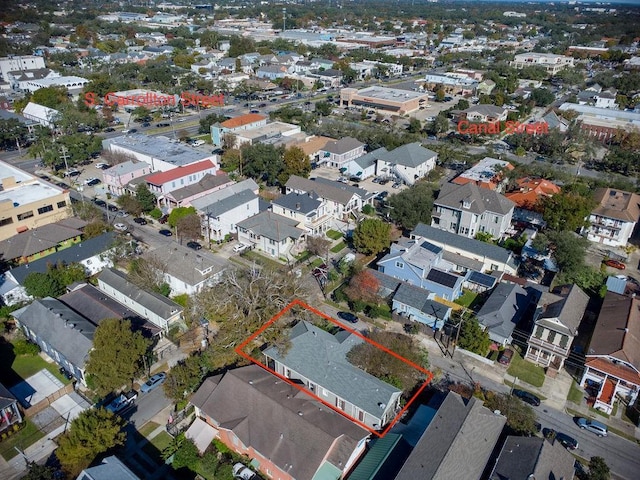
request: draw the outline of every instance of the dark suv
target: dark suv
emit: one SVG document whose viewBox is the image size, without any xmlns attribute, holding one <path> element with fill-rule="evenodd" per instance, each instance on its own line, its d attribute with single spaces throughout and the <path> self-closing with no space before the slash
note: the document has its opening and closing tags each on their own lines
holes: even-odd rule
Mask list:
<svg viewBox="0 0 640 480">
<path fill-rule="evenodd" d="M 199 250 L 203 247 L 197 242 L 193 241 L 189 241 L 186 245 L 187 247 L 192 249 L 195 250 Z"/>
</svg>

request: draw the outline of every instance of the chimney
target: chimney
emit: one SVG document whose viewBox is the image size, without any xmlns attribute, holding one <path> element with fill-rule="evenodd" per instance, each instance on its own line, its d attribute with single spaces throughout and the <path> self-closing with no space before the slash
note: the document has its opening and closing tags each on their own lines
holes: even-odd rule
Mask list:
<svg viewBox="0 0 640 480">
<path fill-rule="evenodd" d="M 300 203 L 296 203 L 296 210 L 297 210 L 299 211 L 301 207 L 301 204 Z"/>
</svg>

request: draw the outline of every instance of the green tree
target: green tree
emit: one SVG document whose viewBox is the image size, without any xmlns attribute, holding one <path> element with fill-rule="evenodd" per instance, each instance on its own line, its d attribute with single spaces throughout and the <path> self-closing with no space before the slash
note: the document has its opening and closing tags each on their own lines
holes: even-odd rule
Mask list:
<svg viewBox="0 0 640 480">
<path fill-rule="evenodd" d="M 482 329 L 478 321 L 475 317 L 471 317 L 462 321 L 462 323 L 458 339 L 458 346 L 464 349 L 483 356 L 487 354 L 491 341 L 488 332 Z"/>
<path fill-rule="evenodd" d="M 552 255 L 561 271 L 572 271 L 580 267 L 584 264 L 584 260 L 589 243 L 588 239 L 580 236 L 571 231 L 547 231 L 546 235 Z"/>
<path fill-rule="evenodd" d="M 588 473 L 587 480 L 609 480 L 611 477 L 609 468 L 606 462 L 603 458 L 598 456 L 595 456 L 590 459 L 588 470 L 589 469 Z"/>
<path fill-rule="evenodd" d="M 134 118 L 141 119 L 150 116 L 151 112 L 149 109 L 143 106 L 138 106 L 132 111 L 131 116 Z"/>
<path fill-rule="evenodd" d="M 331 115 L 333 108 L 331 104 L 327 102 L 323 101 L 316 102 L 315 109 L 315 110 L 319 115 L 323 116 L 327 116 Z"/>
<path fill-rule="evenodd" d="M 194 213 L 182 217 L 178 220 L 176 224 L 178 237 L 182 240 L 184 238 L 196 239 L 202 236 L 202 223 L 198 214 Z"/>
<path fill-rule="evenodd" d="M 189 215 L 197 214 L 195 207 L 178 207 L 173 209 L 169 215 L 167 222 L 173 229 L 177 226 L 180 219 Z"/>
<path fill-rule="evenodd" d="M 198 449 L 192 440 L 185 438 L 175 453 L 173 459 L 172 466 L 174 469 L 187 468 L 192 471 L 196 470 L 200 458 Z"/>
<path fill-rule="evenodd" d="M 69 430 L 57 440 L 58 447 L 55 453 L 64 469 L 75 478 L 82 470 L 90 465 L 98 455 L 106 452 L 115 447 L 124 445 L 126 438 L 124 428 L 126 423 L 124 419 L 105 409 L 104 408 L 84 410 L 72 421 Z"/>
<path fill-rule="evenodd" d="M 141 202 L 135 197 L 128 193 L 126 193 L 117 198 L 116 202 L 121 208 L 121 209 L 134 215 L 135 216 L 139 216 L 143 210 Z"/>
<path fill-rule="evenodd" d="M 36 298 L 43 298 L 49 296 L 55 298 L 61 295 L 65 292 L 67 286 L 77 281 L 85 280 L 86 276 L 85 269 L 81 264 L 75 263 L 67 265 L 61 262 L 54 265 L 48 265 L 47 272 L 43 273 L 37 272 L 30 273 L 25 279 L 24 284 L 25 289 L 28 294 Z"/>
<path fill-rule="evenodd" d="M 26 142 L 26 138 L 28 134 L 28 130 L 25 125 L 14 118 L 8 119 L 0 119 L 0 149 L 5 149 L 11 146 L 16 146 L 16 144 L 22 145 Z"/>
<path fill-rule="evenodd" d="M 498 410 L 507 418 L 507 427 L 514 433 L 522 435 L 535 433 L 537 418 L 535 412 L 530 406 L 514 396 L 508 394 L 492 392 L 488 392 L 485 401 L 484 406 L 493 411 Z"/>
<path fill-rule="evenodd" d="M 421 131 L 422 127 L 421 121 L 414 117 L 410 118 L 409 123 L 407 127 L 408 132 L 413 133 L 418 133 Z"/>
<path fill-rule="evenodd" d="M 431 213 L 435 197 L 433 185 L 423 181 L 419 181 L 409 188 L 389 197 L 388 201 L 391 207 L 389 214 L 392 220 L 405 229 L 410 230 L 414 228 L 419 223 L 431 224 Z"/>
<path fill-rule="evenodd" d="M 29 462 L 27 471 L 26 475 L 21 478 L 21 480 L 54 480 L 54 475 L 56 471 L 53 467 L 51 467 L 44 465 L 39 465 L 34 462 Z"/>
<path fill-rule="evenodd" d="M 283 157 L 284 169 L 279 178 L 280 185 L 285 185 L 291 175 L 296 175 L 304 178 L 308 177 L 311 170 L 311 165 L 307 155 L 300 147 L 293 145 L 295 146 L 288 147 L 284 152 Z"/>
<path fill-rule="evenodd" d="M 198 387 L 204 375 L 203 371 L 205 367 L 203 360 L 200 356 L 191 356 L 179 362 L 168 373 L 167 379 L 163 385 L 164 390 L 167 396 L 177 402 L 183 400 L 186 392 L 188 394 Z"/>
<path fill-rule="evenodd" d="M 31 94 L 30 101 L 47 107 L 59 110 L 62 105 L 69 103 L 68 93 L 65 87 L 59 86 L 51 87 L 40 88 Z"/>
<path fill-rule="evenodd" d="M 544 220 L 547 222 L 547 227 L 552 230 L 564 230 L 575 231 L 589 224 L 586 220 L 596 203 L 590 195 L 584 195 L 580 193 L 567 192 L 563 192 L 552 196 L 544 197 L 540 204 Z"/>
<path fill-rule="evenodd" d="M 532 91 L 531 98 L 535 102 L 536 106 L 540 106 L 543 107 L 548 105 L 552 103 L 555 99 L 554 93 L 545 88 L 537 88 Z"/>
<path fill-rule="evenodd" d="M 387 223 L 379 219 L 373 218 L 368 218 L 359 223 L 353 233 L 353 242 L 354 246 L 357 251 L 366 255 L 374 255 L 379 253 L 390 245 L 391 241 L 391 226 Z"/>
<path fill-rule="evenodd" d="M 132 331 L 130 321 L 117 319 L 106 319 L 100 323 L 95 332 L 93 340 L 93 348 L 89 354 L 89 358 L 86 367 L 87 374 L 92 376 L 96 390 L 101 396 L 119 389 L 124 385 L 130 384 L 141 370 L 143 358 L 151 344 L 150 340 L 143 337 L 141 333 Z"/>
<path fill-rule="evenodd" d="M 446 96 L 444 89 L 438 89 L 435 94 L 435 100 L 438 102 L 442 102 Z"/>
<path fill-rule="evenodd" d="M 157 200 L 155 195 L 149 190 L 146 183 L 140 183 L 136 188 L 136 198 L 142 207 L 142 211 L 147 213 L 151 211 L 156 208 L 156 204 Z"/>
<path fill-rule="evenodd" d="M 243 166 L 243 174 L 258 181 L 264 181 L 268 185 L 272 186 L 277 184 L 279 175 L 284 169 L 283 152 L 285 147 L 277 147 L 271 144 L 264 144 L 260 143 L 250 146 L 245 144 L 241 147 Z"/>
</svg>

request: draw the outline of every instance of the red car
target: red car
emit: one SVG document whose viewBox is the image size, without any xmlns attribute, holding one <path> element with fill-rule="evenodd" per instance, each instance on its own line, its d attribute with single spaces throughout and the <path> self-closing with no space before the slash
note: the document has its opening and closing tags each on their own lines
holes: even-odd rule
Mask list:
<svg viewBox="0 0 640 480">
<path fill-rule="evenodd" d="M 610 267 L 618 269 L 623 270 L 627 267 L 626 266 L 625 264 L 619 261 L 611 259 L 604 260 L 604 264 Z"/>
</svg>

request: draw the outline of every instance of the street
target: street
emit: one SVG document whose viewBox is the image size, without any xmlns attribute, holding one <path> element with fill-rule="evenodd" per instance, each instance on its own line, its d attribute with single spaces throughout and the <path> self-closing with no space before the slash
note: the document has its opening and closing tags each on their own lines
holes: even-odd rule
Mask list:
<svg viewBox="0 0 640 480">
<path fill-rule="evenodd" d="M 133 407 L 122 416 L 130 421 L 138 430 L 160 412 L 165 408 L 171 404 L 171 400 L 165 396 L 163 387 L 159 386 L 150 392 L 146 393 L 139 392 L 138 398 L 134 407 Z"/>
</svg>

